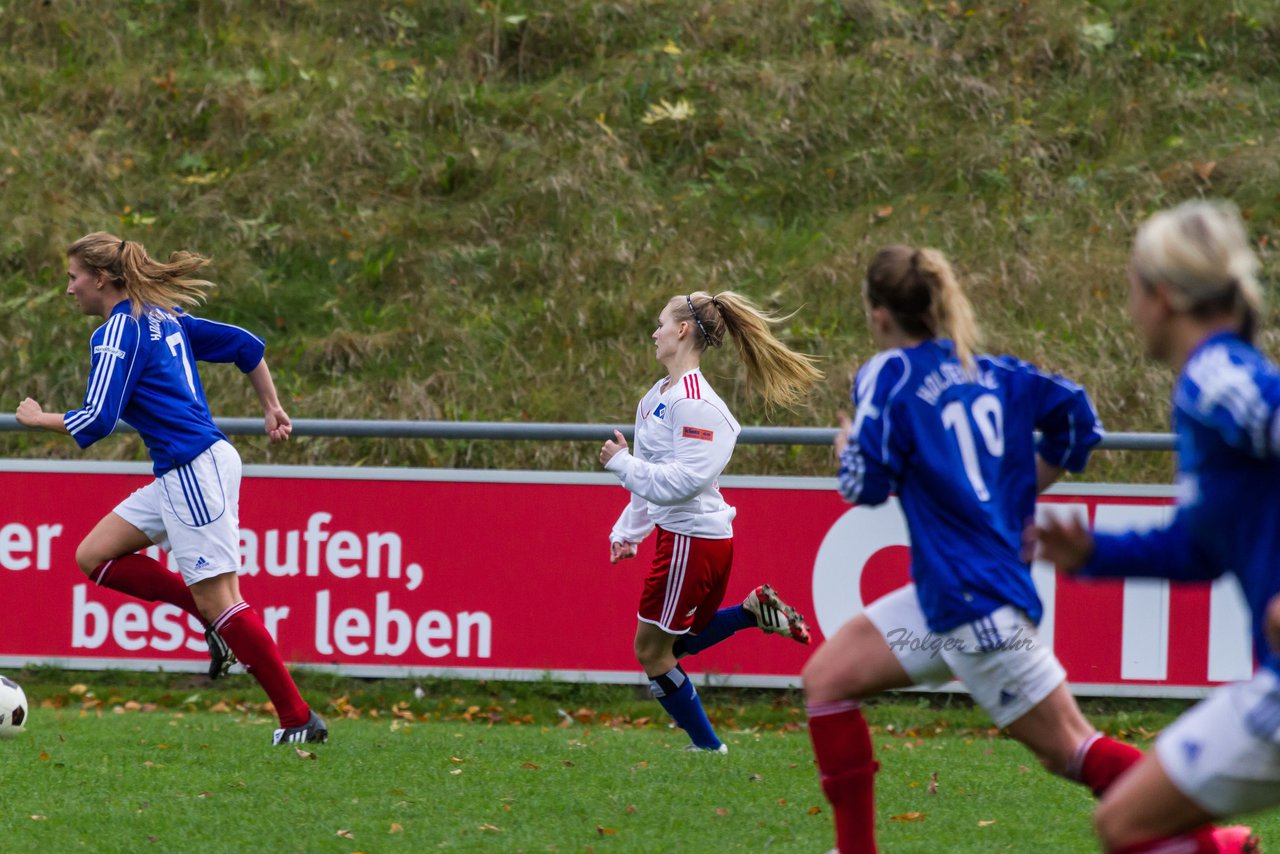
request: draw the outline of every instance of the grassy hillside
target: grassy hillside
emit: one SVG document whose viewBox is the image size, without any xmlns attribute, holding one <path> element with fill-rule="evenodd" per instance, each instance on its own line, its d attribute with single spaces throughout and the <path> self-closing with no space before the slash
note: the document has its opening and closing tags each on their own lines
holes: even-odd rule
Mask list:
<svg viewBox="0 0 1280 854">
<path fill-rule="evenodd" d="M 213 255 L 220 288 L 204 313 L 259 330 L 293 416 L 629 422 L 637 397 L 658 374 L 648 336 L 666 298 L 694 289 L 737 289 L 793 317 L 784 331 L 790 344 L 823 357 L 828 379 L 808 410 L 768 414 L 750 394 L 731 350 L 712 354 L 705 366 L 744 423 L 827 424 L 845 397 L 850 367 L 872 353 L 856 294 L 863 268 L 878 245 L 901 241 L 939 246 L 956 261 L 976 302 L 990 349 L 1012 351 L 1086 382 L 1112 430 L 1164 430 L 1168 375 L 1138 358 L 1123 310 L 1123 269 L 1134 226 L 1151 210 L 1196 195 L 1228 196 L 1244 209 L 1268 264 L 1280 224 L 1280 7 L 1270 0 L 1134 2 L 918 2 L 914 0 L 508 2 L 139 2 L 50 0 L 0 6 L 0 216 L 0 387 L 7 412 L 27 393 L 58 409 L 76 405 L 84 390 L 90 322 L 62 296 L 65 246 L 88 230 L 111 229 L 161 255 L 185 247 Z M 268 453 L 264 441 L 239 441 L 246 460 L 593 469 L 596 445 L 303 440 Z M 731 472 L 827 472 L 830 455 L 821 449 L 740 448 Z M 233 368 L 204 371 L 216 414 L 254 415 L 254 400 Z M 1101 454 L 1091 477 L 1168 477 L 1168 456 Z M 0 434 L 0 455 L 74 455 L 66 438 Z M 91 452 L 95 457 L 138 458 L 137 440 L 113 438 Z"/>
</svg>

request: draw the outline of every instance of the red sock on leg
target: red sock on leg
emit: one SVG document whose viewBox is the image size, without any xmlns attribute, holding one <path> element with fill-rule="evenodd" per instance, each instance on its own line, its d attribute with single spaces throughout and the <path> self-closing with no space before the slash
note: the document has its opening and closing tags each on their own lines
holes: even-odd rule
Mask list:
<svg viewBox="0 0 1280 854">
<path fill-rule="evenodd" d="M 1096 733 L 1079 746 L 1067 775 L 1089 787 L 1099 798 L 1124 771 L 1139 761 L 1143 755 L 1136 747 L 1104 736 L 1100 733 Z"/>
<path fill-rule="evenodd" d="M 310 708 L 302 698 L 285 666 L 276 644 L 255 610 L 243 601 L 229 608 L 214 621 L 214 627 L 226 642 L 239 660 L 261 685 L 274 706 L 282 727 L 292 727 L 304 725 L 309 718 Z"/>
<path fill-rule="evenodd" d="M 168 570 L 155 559 L 139 553 L 126 555 L 98 565 L 89 576 L 97 584 L 148 601 L 160 601 L 174 605 L 206 624 L 187 586 L 179 575 Z"/>
<path fill-rule="evenodd" d="M 1111 850 L 1111 854 L 1218 854 L 1219 848 L 1214 838 L 1214 827 L 1206 826 L 1195 831 L 1168 837 L 1157 838 Z"/>
<path fill-rule="evenodd" d="M 838 849 L 843 852 L 876 852 L 874 797 L 874 775 L 879 766 L 873 757 L 873 750 L 867 725 L 856 702 L 843 701 L 807 707 L 810 734 L 819 768 L 823 790 L 833 808 Z"/>
</svg>

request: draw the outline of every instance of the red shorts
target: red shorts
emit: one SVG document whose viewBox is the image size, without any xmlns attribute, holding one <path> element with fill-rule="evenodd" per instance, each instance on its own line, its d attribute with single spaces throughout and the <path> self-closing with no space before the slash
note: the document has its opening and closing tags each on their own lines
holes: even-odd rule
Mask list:
<svg viewBox="0 0 1280 854">
<path fill-rule="evenodd" d="M 671 634 L 698 633 L 709 624 L 724 598 L 729 579 L 733 553 L 733 540 L 696 538 L 673 533 L 658 527 L 656 553 L 649 573 L 646 577 L 637 616 L 641 621 L 655 625 Z"/>
</svg>

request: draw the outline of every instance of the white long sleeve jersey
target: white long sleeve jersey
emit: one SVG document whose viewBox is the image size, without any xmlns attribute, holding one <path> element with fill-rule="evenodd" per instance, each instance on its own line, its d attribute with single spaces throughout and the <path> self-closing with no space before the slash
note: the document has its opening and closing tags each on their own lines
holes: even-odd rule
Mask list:
<svg viewBox="0 0 1280 854">
<path fill-rule="evenodd" d="M 735 508 L 725 502 L 718 488 L 718 477 L 728 463 L 741 428 L 725 404 L 706 381 L 700 370 L 696 369 L 674 380 L 664 392 L 662 380 L 655 384 L 641 400 L 636 412 L 633 448 L 617 453 L 606 466 L 633 495 L 611 531 L 611 542 L 640 543 L 657 525 L 673 533 L 710 539 L 731 539 Z"/>
</svg>

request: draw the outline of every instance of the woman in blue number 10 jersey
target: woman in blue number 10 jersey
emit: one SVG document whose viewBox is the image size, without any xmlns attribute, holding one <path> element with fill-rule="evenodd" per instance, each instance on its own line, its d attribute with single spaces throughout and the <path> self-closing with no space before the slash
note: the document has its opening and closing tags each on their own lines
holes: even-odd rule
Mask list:
<svg viewBox="0 0 1280 854">
<path fill-rule="evenodd" d="M 869 262 L 862 297 L 878 353 L 859 369 L 852 394 L 856 410 L 852 422 L 845 416 L 835 445 L 840 457 L 839 488 L 846 501 L 877 506 L 896 493 L 911 537 L 911 583 L 873 603 L 815 650 L 803 673 L 810 730 L 824 791 L 834 808 L 838 848 L 844 852 L 875 851 L 873 777 L 878 766 L 858 700 L 890 689 L 959 679 L 996 724 L 1031 749 L 1049 771 L 1082 783 L 1099 795 L 1142 754 L 1134 747 L 1102 736 L 1083 716 L 1067 686 L 1065 670 L 1037 634 L 1043 610 L 1023 554 L 1023 531 L 1035 508 L 1036 496 L 1066 471 L 1081 471 L 1103 431 L 1082 387 L 1013 357 L 975 354 L 977 333 L 970 306 L 945 258 L 935 250 L 890 245 Z"/>
</svg>

